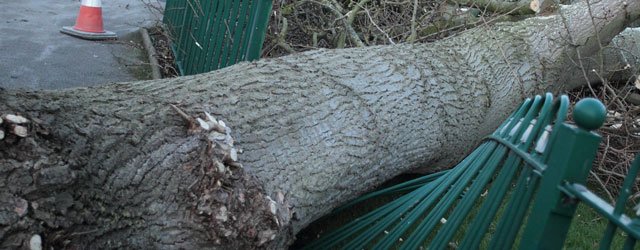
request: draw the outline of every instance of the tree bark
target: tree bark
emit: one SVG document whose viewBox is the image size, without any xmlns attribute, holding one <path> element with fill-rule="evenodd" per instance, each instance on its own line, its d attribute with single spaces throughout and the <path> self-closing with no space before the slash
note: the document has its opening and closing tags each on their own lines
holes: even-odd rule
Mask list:
<svg viewBox="0 0 640 250">
<path fill-rule="evenodd" d="M 238 65 L 201 75 L 55 91 L 32 91 L 0 90 L 0 114 L 21 114 L 29 119 L 27 138 L 8 135 L 0 143 L 0 248 L 27 248 L 31 239 L 38 235 L 45 246 L 72 248 L 232 248 L 281 247 L 291 242 L 295 233 L 336 206 L 403 172 L 420 168 L 434 170 L 449 166 L 472 149 L 479 139 L 493 130 L 524 97 L 550 90 L 557 92 L 598 80 L 597 75 L 583 70 L 587 66 L 602 70 L 601 76 L 637 73 L 633 68 L 619 70 L 619 64 L 640 65 L 638 58 L 616 51 L 593 63 L 589 58 L 640 15 L 640 1 L 609 0 L 590 4 L 593 19 L 586 15 L 587 4 L 561 7 L 559 15 L 477 28 L 461 35 L 429 44 L 409 44 L 337 50 L 320 50 Z M 197 128 L 194 117 L 206 118 L 205 110 L 226 123 L 235 142 L 218 143 L 220 134 Z M 238 149 L 241 166 L 227 159 L 231 143 Z M 638 51 L 637 45 L 621 42 L 625 49 Z M 180 116 L 173 105 L 192 118 Z"/>
</svg>

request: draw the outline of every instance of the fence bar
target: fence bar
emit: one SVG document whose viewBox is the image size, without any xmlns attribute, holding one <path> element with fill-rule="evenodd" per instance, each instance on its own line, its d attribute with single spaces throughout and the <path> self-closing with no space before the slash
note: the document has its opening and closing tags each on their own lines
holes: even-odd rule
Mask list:
<svg viewBox="0 0 640 250">
<path fill-rule="evenodd" d="M 633 250 L 635 246 L 636 242 L 636 239 L 630 236 L 628 236 L 625 241 L 625 243 L 623 247 L 624 250 Z"/>
<path fill-rule="evenodd" d="M 582 185 L 578 184 L 565 184 L 562 188 L 565 193 L 567 193 L 583 202 L 610 221 L 616 224 L 616 226 L 622 229 L 634 238 L 640 238 L 640 231 L 637 230 L 637 223 L 626 215 L 624 214 L 614 215 L 613 213 L 614 207 Z"/>
<path fill-rule="evenodd" d="M 271 10 L 271 0 L 254 0 L 254 4 L 256 4 L 256 8 L 252 12 L 253 19 L 248 28 L 249 32 L 249 36 L 247 40 L 249 43 L 246 54 L 245 60 L 254 60 L 259 58 L 262 44 L 264 40 L 269 17 Z"/>
<path fill-rule="evenodd" d="M 636 158 L 633 163 L 630 167 L 627 174 L 615 205 L 613 212 L 613 216 L 618 216 L 622 214 L 628 199 L 631 194 L 634 182 L 637 177 L 640 166 L 640 153 Z M 610 220 L 608 224 L 604 235 L 600 243 L 600 250 L 609 249 L 617 227 L 615 223 Z M 633 243 L 628 242 L 633 245 L 635 244 L 635 240 L 633 240 Z M 631 237 L 630 236 L 625 244 L 626 245 L 628 241 Z"/>
</svg>

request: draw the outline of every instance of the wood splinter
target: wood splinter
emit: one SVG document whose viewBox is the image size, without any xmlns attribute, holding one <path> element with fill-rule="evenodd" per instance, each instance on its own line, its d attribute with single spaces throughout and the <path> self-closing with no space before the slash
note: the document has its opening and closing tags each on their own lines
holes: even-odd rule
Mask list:
<svg viewBox="0 0 640 250">
<path fill-rule="evenodd" d="M 242 164 L 238 162 L 230 162 L 226 164 L 228 165 L 228 166 L 236 168 L 243 168 Z"/>
<path fill-rule="evenodd" d="M 215 123 L 211 121 L 204 121 L 204 120 L 200 118 L 196 118 L 196 120 L 200 126 L 202 128 L 207 131 L 213 130 L 220 133 L 225 133 L 226 129 L 222 126 L 217 123 Z"/>
<path fill-rule="evenodd" d="M 207 122 L 210 128 L 217 132 L 222 133 L 226 133 L 225 125 L 223 121 L 222 120 L 218 121 L 209 113 L 205 111 L 205 115 L 208 121 Z"/>
<path fill-rule="evenodd" d="M 226 131 L 225 127 L 221 125 L 209 114 L 205 112 L 206 116 L 207 116 L 208 122 L 200 118 L 195 119 L 186 114 L 183 110 L 172 104 L 170 104 L 171 108 L 179 114 L 184 120 L 188 122 L 189 129 L 194 129 L 198 127 L 198 126 L 207 131 L 213 130 L 221 133 L 225 133 Z"/>
<path fill-rule="evenodd" d="M 172 104 L 170 104 L 171 108 L 179 114 L 188 124 L 188 130 L 194 132 L 192 131 L 198 128 L 197 123 L 195 119 L 186 114 L 186 113 L 176 106 Z"/>
<path fill-rule="evenodd" d="M 234 163 L 237 163 L 238 159 L 237 155 L 237 151 L 233 148 L 229 151 L 231 152 L 226 153 L 223 157 L 223 162 L 228 165 L 230 165 Z"/>
<path fill-rule="evenodd" d="M 221 133 L 226 133 L 226 131 L 225 127 L 222 126 L 216 123 L 212 124 L 209 124 L 214 131 Z"/>
<path fill-rule="evenodd" d="M 175 111 L 185 120 L 191 124 L 193 124 L 194 123 L 194 119 L 187 115 L 186 113 L 176 106 L 172 104 L 170 104 L 170 105 L 174 111 Z"/>
<path fill-rule="evenodd" d="M 209 124 L 200 118 L 196 118 L 196 121 L 199 123 L 200 127 L 207 131 L 211 130 L 211 128 L 210 124 Z"/>
</svg>

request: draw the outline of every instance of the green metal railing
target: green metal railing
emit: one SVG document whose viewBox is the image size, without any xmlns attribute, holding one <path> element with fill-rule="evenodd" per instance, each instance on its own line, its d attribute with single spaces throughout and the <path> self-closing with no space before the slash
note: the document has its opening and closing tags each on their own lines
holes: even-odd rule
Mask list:
<svg viewBox="0 0 640 250">
<path fill-rule="evenodd" d="M 569 199 L 577 199 L 583 202 L 592 208 L 604 217 L 609 220 L 606 230 L 600 243 L 600 249 L 609 249 L 615 233 L 618 228 L 622 229 L 627 235 L 623 249 L 634 249 L 637 240 L 640 239 L 640 219 L 631 217 L 623 213 L 630 195 L 640 167 L 640 153 L 635 159 L 628 172 L 617 200 L 614 207 L 579 183 L 564 183 L 561 189 Z"/>
<path fill-rule="evenodd" d="M 213 1 L 205 0 L 167 0 L 163 19 L 171 38 L 177 67 L 181 75 L 188 75 L 206 72 L 229 66 L 241 61 L 247 61 L 259 59 L 271 9 L 271 0 L 237 0 Z"/>
<path fill-rule="evenodd" d="M 338 209 L 343 210 L 372 198 L 393 193 L 407 193 L 400 197 L 328 233 L 304 247 L 310 249 L 444 249 L 455 240 L 457 249 L 513 249 L 515 244 L 521 249 L 562 249 L 578 201 L 584 201 L 611 221 L 601 245 L 606 250 L 617 227 L 628 233 L 627 247 L 631 249 L 640 233 L 640 222 L 621 214 L 640 164 L 637 159 L 630 171 L 617 205 L 613 208 L 582 186 L 589 172 L 601 138 L 592 131 L 603 124 L 606 112 L 601 102 L 590 98 L 580 101 L 576 106 L 573 114 L 578 127 L 564 123 L 570 101 L 565 95 L 555 100 L 551 94 L 524 101 L 519 109 L 474 151 L 455 167 L 447 171 L 426 176 L 366 195 Z"/>
</svg>

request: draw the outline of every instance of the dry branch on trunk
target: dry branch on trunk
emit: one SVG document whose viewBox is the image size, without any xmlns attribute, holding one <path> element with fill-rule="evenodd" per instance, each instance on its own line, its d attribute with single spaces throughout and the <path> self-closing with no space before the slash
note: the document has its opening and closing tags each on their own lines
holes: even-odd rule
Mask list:
<svg viewBox="0 0 640 250">
<path fill-rule="evenodd" d="M 463 5 L 476 7 L 479 9 L 488 11 L 496 13 L 507 13 L 515 15 L 522 15 L 533 14 L 533 10 L 530 8 L 530 4 L 531 0 L 519 0 L 515 1 L 505 0 L 506 1 L 500 0 L 451 0 L 452 2 Z M 540 1 L 538 0 L 532 0 L 535 1 Z"/>
<path fill-rule="evenodd" d="M 294 233 L 340 204 L 400 173 L 422 167 L 435 169 L 449 165 L 469 151 L 480 138 L 488 133 L 525 97 L 548 90 L 559 91 L 615 74 L 627 75 L 638 72 L 615 67 L 622 64 L 639 65 L 637 57 L 630 56 L 633 47 L 603 56 L 606 68 L 586 58 L 600 50 L 599 41 L 606 43 L 640 15 L 640 2 L 613 0 L 596 2 L 590 7 L 595 19 L 584 17 L 586 6 L 582 4 L 563 8 L 560 15 L 480 28 L 432 44 L 408 44 L 339 50 L 321 50 L 238 65 L 209 73 L 172 79 L 112 84 L 91 88 L 29 92 L 0 89 L 0 113 L 19 113 L 32 121 L 28 137 L 0 140 L 0 248 L 25 247 L 35 235 L 41 236 L 43 246 L 77 248 L 211 248 L 281 247 L 291 242 Z M 580 65 L 603 70 L 597 74 L 584 73 Z M 240 164 L 236 164 L 230 146 L 235 147 Z"/>
</svg>

